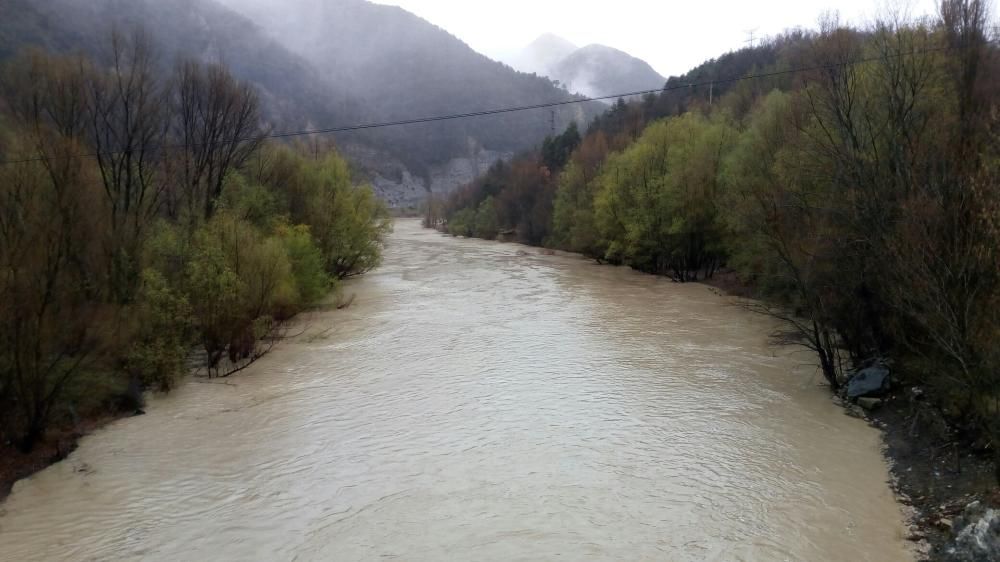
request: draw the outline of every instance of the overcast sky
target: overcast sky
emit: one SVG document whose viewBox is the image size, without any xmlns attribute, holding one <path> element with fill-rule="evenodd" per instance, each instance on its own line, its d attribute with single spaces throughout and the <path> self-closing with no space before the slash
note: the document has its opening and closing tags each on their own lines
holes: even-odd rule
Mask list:
<svg viewBox="0 0 1000 562">
<path fill-rule="evenodd" d="M 600 43 L 620 49 L 645 60 L 664 76 L 681 74 L 707 59 L 741 47 L 748 38 L 748 31 L 756 28 L 757 35 L 772 34 L 794 27 L 814 28 L 821 14 L 835 8 L 843 20 L 856 24 L 866 23 L 884 8 L 886 0 L 803 0 L 782 2 L 722 0 L 613 0 L 605 2 L 590 2 L 584 0 L 376 0 L 376 3 L 400 6 L 449 31 L 478 51 L 494 58 L 503 58 L 515 52 L 545 32 L 551 32 L 581 46 L 592 43 Z M 892 4 L 906 6 L 911 15 L 936 13 L 935 0 L 910 0 Z"/>
</svg>

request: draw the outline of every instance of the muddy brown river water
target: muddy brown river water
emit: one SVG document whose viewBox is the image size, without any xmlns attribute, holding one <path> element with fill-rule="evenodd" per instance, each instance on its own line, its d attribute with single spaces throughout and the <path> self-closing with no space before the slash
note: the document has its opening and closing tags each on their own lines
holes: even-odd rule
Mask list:
<svg viewBox="0 0 1000 562">
<path fill-rule="evenodd" d="M 398 221 L 382 268 L 346 285 L 358 297 L 348 310 L 311 314 L 301 322 L 304 334 L 281 345 L 257 364 L 220 385 L 190 380 L 169 396 L 152 398 L 145 416 L 122 420 L 86 438 L 68 459 L 20 483 L 0 509 L 0 560 L 52 560 L 723 560 L 884 561 L 909 560 L 901 512 L 889 490 L 877 432 L 833 406 L 809 355 L 767 345 L 772 323 L 746 312 L 704 286 L 679 284 L 572 256 L 545 256 L 522 246 L 444 237 L 411 221 Z"/>
</svg>

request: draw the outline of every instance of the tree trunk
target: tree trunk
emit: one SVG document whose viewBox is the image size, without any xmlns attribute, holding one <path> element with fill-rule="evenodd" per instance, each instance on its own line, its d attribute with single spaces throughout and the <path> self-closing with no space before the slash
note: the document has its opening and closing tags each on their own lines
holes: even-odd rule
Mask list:
<svg viewBox="0 0 1000 562">
<path fill-rule="evenodd" d="M 22 453 L 27 454 L 33 451 L 35 447 L 43 435 L 44 431 L 44 424 L 39 420 L 35 419 L 30 422 L 24 435 L 18 444 L 18 448 Z"/>
</svg>

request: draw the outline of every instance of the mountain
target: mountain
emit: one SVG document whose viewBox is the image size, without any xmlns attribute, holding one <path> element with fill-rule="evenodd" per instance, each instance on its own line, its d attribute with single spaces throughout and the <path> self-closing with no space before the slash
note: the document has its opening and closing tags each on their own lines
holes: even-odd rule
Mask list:
<svg viewBox="0 0 1000 562">
<path fill-rule="evenodd" d="M 158 51 L 158 59 L 164 75 L 171 71 L 173 61 L 181 55 L 201 60 L 223 62 L 238 76 L 253 83 L 260 92 L 266 116 L 278 130 L 293 130 L 310 124 L 342 121 L 361 110 L 361 104 L 331 87 L 307 61 L 289 51 L 262 32 L 253 22 L 210 0 L 0 0 L 0 62 L 27 47 L 33 46 L 55 52 L 72 53 L 81 52 L 99 60 L 105 56 L 112 28 L 129 29 L 138 25 L 150 36 Z"/>
<path fill-rule="evenodd" d="M 548 78 L 522 73 L 477 52 L 450 33 L 399 7 L 380 5 L 362 0 L 221 0 L 260 24 L 272 37 L 310 62 L 328 80 L 351 97 L 365 101 L 365 120 L 389 121 L 573 100 L 574 96 L 557 87 Z M 432 186 L 458 167 L 479 173 L 479 166 L 497 155 L 507 155 L 536 146 L 551 130 L 551 111 L 539 110 L 382 129 L 371 132 L 378 145 L 404 164 L 406 169 L 380 170 L 384 180 L 391 174 L 405 178 L 404 171 Z M 597 104 L 579 104 L 554 108 L 557 128 L 563 129 L 573 120 L 585 124 L 603 109 Z"/>
<path fill-rule="evenodd" d="M 166 75 L 177 54 L 226 63 L 238 77 L 252 81 L 261 92 L 266 114 L 277 132 L 308 128 L 329 128 L 567 101 L 574 97 L 545 78 L 522 73 L 482 55 L 442 29 L 400 8 L 374 4 L 361 0 L 147 0 L 0 0 L 0 61 L 30 44 L 58 52 L 83 52 L 98 58 L 105 50 L 112 26 L 127 29 L 139 24 L 153 37 Z M 424 199 L 428 190 L 446 192 L 474 178 L 499 159 L 509 159 L 516 152 L 537 146 L 550 131 L 552 114 L 547 109 L 339 133 L 334 137 L 339 147 L 391 205 L 412 207 Z M 555 109 L 555 125 L 560 129 L 575 121 L 585 124 L 601 112 L 598 103 L 564 105 Z"/>
<path fill-rule="evenodd" d="M 551 76 L 552 69 L 561 61 L 577 50 L 577 46 L 567 40 L 552 34 L 547 33 L 540 36 L 514 56 L 508 61 L 511 66 L 523 72 L 536 74 L 544 76 Z"/>
<path fill-rule="evenodd" d="M 570 91 L 580 93 L 590 97 L 609 96 L 625 92 L 661 89 L 667 80 L 655 71 L 648 63 L 619 50 L 604 45 L 592 44 L 577 50 L 557 63 L 552 69 L 550 76 L 562 82 Z"/>
<path fill-rule="evenodd" d="M 603 97 L 625 92 L 661 89 L 667 81 L 646 62 L 614 48 L 598 44 L 578 48 L 570 42 L 552 34 L 544 34 L 509 59 L 510 65 L 524 72 L 530 72 L 549 77 L 566 90 L 590 97 Z"/>
</svg>

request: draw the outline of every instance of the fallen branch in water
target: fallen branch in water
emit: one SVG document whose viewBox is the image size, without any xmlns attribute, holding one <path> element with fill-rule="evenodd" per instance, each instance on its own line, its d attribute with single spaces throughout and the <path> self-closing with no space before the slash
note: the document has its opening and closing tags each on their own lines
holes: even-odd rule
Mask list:
<svg viewBox="0 0 1000 562">
<path fill-rule="evenodd" d="M 202 376 L 201 371 L 202 367 L 198 367 L 193 373 L 194 377 L 212 379 L 229 377 L 245 369 L 269 353 L 277 343 L 287 337 L 285 331 L 288 325 L 284 322 L 276 322 L 268 331 L 265 337 L 254 342 L 253 350 L 249 356 L 239 359 L 235 362 L 226 361 L 232 368 L 224 371 L 220 364 L 222 359 L 214 365 L 208 364 L 203 365 L 206 372 Z M 263 342 L 267 345 L 259 346 Z"/>
<path fill-rule="evenodd" d="M 203 378 L 196 378 L 195 381 L 200 384 L 208 384 L 223 385 L 233 387 L 238 387 L 238 385 L 229 381 L 220 381 L 206 380 Z"/>
</svg>

